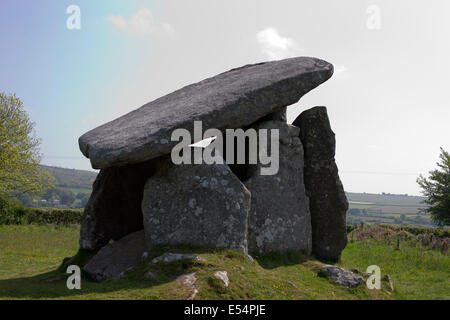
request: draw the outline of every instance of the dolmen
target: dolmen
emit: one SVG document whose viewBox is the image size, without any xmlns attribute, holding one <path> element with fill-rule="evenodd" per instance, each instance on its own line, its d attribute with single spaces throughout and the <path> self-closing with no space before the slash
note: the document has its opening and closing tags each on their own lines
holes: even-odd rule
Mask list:
<svg viewBox="0 0 450 320">
<path fill-rule="evenodd" d="M 303 251 L 325 260 L 338 260 L 346 244 L 346 214 L 348 204 L 335 161 L 335 139 L 325 107 L 316 107 L 305 111 L 291 124 L 286 123 L 286 108 L 295 103 L 304 95 L 330 78 L 334 67 L 326 61 L 309 57 L 299 57 L 243 66 L 191 85 L 148 103 L 138 109 L 88 132 L 79 138 L 80 151 L 90 159 L 93 168 L 100 169 L 82 219 L 79 244 L 81 249 L 98 252 L 83 269 L 96 280 L 117 279 L 140 261 L 142 255 L 156 245 L 171 245 L 184 244 L 240 250 L 245 253 L 261 254 L 273 252 Z"/>
</svg>

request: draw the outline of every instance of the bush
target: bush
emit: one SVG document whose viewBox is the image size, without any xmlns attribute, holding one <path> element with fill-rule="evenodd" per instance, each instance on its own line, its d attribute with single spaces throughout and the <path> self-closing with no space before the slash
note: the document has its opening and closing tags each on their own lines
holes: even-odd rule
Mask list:
<svg viewBox="0 0 450 320">
<path fill-rule="evenodd" d="M 18 221 L 16 213 L 23 207 L 16 201 L 11 201 L 5 196 L 0 196 L 0 224 L 13 224 L 15 223 L 10 223 L 8 222 Z"/>
<path fill-rule="evenodd" d="M 16 201 L 13 202 L 4 198 L 0 198 L 0 225 L 17 225 L 36 224 L 41 225 L 50 224 L 63 225 L 80 224 L 83 213 L 83 210 L 57 209 L 44 209 L 28 208 L 24 207 Z"/>
</svg>

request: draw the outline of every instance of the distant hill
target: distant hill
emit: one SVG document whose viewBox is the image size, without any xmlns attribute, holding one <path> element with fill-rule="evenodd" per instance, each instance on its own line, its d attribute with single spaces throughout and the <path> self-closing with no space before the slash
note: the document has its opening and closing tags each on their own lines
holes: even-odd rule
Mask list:
<svg viewBox="0 0 450 320">
<path fill-rule="evenodd" d="M 355 193 L 347 192 L 346 194 L 349 201 L 352 202 L 368 202 L 372 204 L 386 205 L 388 204 L 392 205 L 411 206 L 424 206 L 421 202 L 427 198 L 418 196 L 410 196 L 406 194 L 396 194 L 384 193 L 380 194 L 364 193 Z"/>
<path fill-rule="evenodd" d="M 16 196 L 16 199 L 20 201 L 25 207 L 42 208 L 63 208 L 80 209 L 84 208 L 89 198 L 92 191 L 93 184 L 97 176 L 96 172 L 84 170 L 69 169 L 49 166 L 41 165 L 42 170 L 50 173 L 55 178 L 54 187 L 47 190 L 44 194 L 40 195 L 21 194 Z"/>
<path fill-rule="evenodd" d="M 93 171 L 70 169 L 56 167 L 41 165 L 42 169 L 48 172 L 56 179 L 55 186 L 64 188 L 87 189 L 92 189 L 93 182 L 96 180 L 97 173 Z"/>
<path fill-rule="evenodd" d="M 404 194 L 393 194 L 385 193 L 381 194 L 359 193 L 353 193 L 347 192 L 346 194 L 349 201 L 349 209 L 347 213 L 347 223 L 352 224 L 358 224 L 362 222 L 367 223 L 402 225 L 407 225 L 424 226 L 429 227 L 433 225 L 429 215 L 420 211 L 427 206 L 422 202 L 427 198 L 419 196 L 411 196 Z"/>
</svg>

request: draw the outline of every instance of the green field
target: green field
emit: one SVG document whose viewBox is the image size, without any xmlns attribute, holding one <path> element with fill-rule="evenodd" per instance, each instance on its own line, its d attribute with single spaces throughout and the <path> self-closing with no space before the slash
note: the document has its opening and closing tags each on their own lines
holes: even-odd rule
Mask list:
<svg viewBox="0 0 450 320">
<path fill-rule="evenodd" d="M 431 227 L 434 226 L 429 215 L 420 211 L 422 209 L 427 207 L 421 202 L 425 199 L 424 197 L 403 195 L 381 194 L 357 193 L 351 193 L 347 192 L 346 194 L 349 201 L 349 209 L 347 213 L 347 224 L 354 224 L 366 223 L 379 224 L 406 225 L 416 226 Z"/>
<path fill-rule="evenodd" d="M 348 269 L 356 268 L 364 272 L 369 265 L 376 264 L 380 266 L 382 274 L 389 274 L 393 281 L 395 289 L 392 293 L 384 281 L 381 290 L 368 290 L 364 285 L 354 289 L 343 288 L 327 279 L 318 276 L 318 272 L 323 263 L 300 253 L 292 253 L 287 255 L 275 254 L 257 257 L 252 264 L 241 254 L 235 251 L 213 249 L 160 247 L 152 250 L 147 260 L 120 280 L 104 282 L 100 284 L 83 280 L 81 290 L 67 290 L 64 275 L 56 271 L 63 258 L 75 255 L 78 248 L 78 227 L 28 226 L 0 226 L 0 299 L 186 299 L 189 294 L 184 287 L 172 281 L 174 276 L 196 270 L 198 279 L 196 284 L 199 290 L 196 299 L 450 299 L 450 259 L 448 255 L 435 250 L 429 250 L 411 241 L 402 242 L 400 250 L 396 250 L 394 244 L 388 242 L 371 240 L 364 241 L 356 240 L 344 250 L 341 265 Z M 173 252 L 191 252 L 203 257 L 205 261 L 188 261 L 173 263 L 169 265 L 152 265 L 148 262 L 154 257 L 168 251 Z M 227 270 L 230 280 L 230 286 L 226 288 L 219 285 L 212 276 L 217 270 Z M 147 279 L 142 276 L 148 269 L 158 275 L 158 280 Z"/>
</svg>

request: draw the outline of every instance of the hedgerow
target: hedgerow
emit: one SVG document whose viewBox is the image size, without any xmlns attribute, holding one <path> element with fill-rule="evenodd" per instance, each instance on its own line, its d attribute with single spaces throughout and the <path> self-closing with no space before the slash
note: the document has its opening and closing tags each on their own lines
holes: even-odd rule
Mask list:
<svg viewBox="0 0 450 320">
<path fill-rule="evenodd" d="M 33 224 L 44 225 L 48 224 L 65 225 L 80 224 L 83 213 L 83 210 L 61 209 L 48 209 L 28 208 L 24 207 L 17 202 L 13 202 L 0 198 L 0 225 L 20 225 Z"/>
<path fill-rule="evenodd" d="M 404 231 L 412 234 L 416 236 L 427 234 L 430 234 L 441 238 L 450 237 L 450 228 L 430 228 L 415 226 L 406 226 L 388 225 L 382 224 L 380 225 L 375 225 L 381 228 L 388 229 L 397 232 Z M 361 229 L 361 225 L 356 225 L 348 224 L 347 227 L 347 233 L 351 233 L 353 230 Z M 372 226 L 372 224 L 367 224 L 364 226 Z"/>
</svg>

